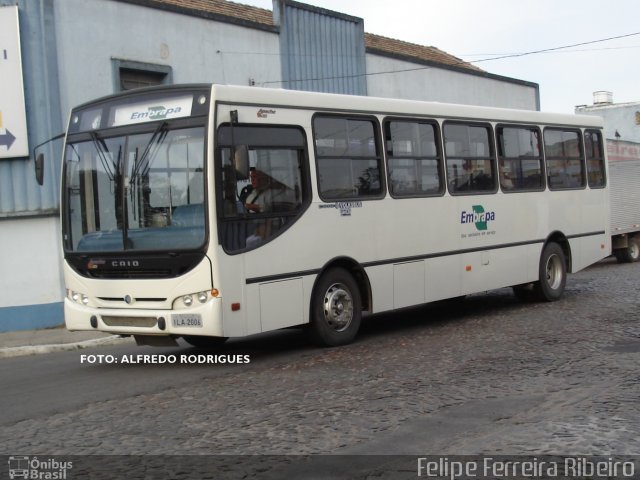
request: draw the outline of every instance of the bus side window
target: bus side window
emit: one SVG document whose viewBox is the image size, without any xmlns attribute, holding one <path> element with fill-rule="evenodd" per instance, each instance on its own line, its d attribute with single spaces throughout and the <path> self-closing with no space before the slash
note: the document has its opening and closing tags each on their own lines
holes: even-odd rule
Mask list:
<svg viewBox="0 0 640 480">
<path fill-rule="evenodd" d="M 491 193 L 497 190 L 495 167 L 496 162 L 491 139 L 492 132 L 490 125 L 468 124 L 453 122 L 445 122 L 444 128 L 445 153 L 447 169 L 447 180 L 450 193 L 455 194 Z"/>
<path fill-rule="evenodd" d="M 439 195 L 443 192 L 444 186 L 442 171 L 441 149 L 438 140 L 437 122 L 400 120 L 385 121 L 385 142 L 389 165 L 389 186 L 392 197 L 407 197 Z"/>
<path fill-rule="evenodd" d="M 587 130 L 585 133 L 585 149 L 587 165 L 588 184 L 590 188 L 600 188 L 604 187 L 606 183 L 605 178 L 605 172 L 603 148 L 602 137 L 600 132 L 595 130 Z"/>
<path fill-rule="evenodd" d="M 530 191 L 539 191 L 544 189 L 543 162 L 540 132 L 537 127 L 507 126 L 497 126 L 497 141 L 499 164 L 499 175 L 501 188 L 505 192 Z"/>
<path fill-rule="evenodd" d="M 316 115 L 313 120 L 313 131 L 317 164 L 318 180 L 320 197 L 325 201 L 361 198 L 381 198 L 383 194 L 382 156 L 376 134 L 378 130 L 375 120 L 368 117 L 351 117 Z"/>
<path fill-rule="evenodd" d="M 248 178 L 238 176 L 230 158 L 231 149 L 229 145 L 232 141 L 230 129 L 225 125 L 218 130 L 219 158 L 219 167 L 221 186 L 218 198 L 221 202 L 218 211 L 221 219 L 220 232 L 223 246 L 227 252 L 240 252 L 259 247 L 279 235 L 297 220 L 301 212 L 311 199 L 308 184 L 305 137 L 301 128 L 284 126 L 272 127 L 240 126 L 234 127 L 234 139 L 238 144 L 247 145 L 250 169 Z"/>
<path fill-rule="evenodd" d="M 586 184 L 586 180 L 583 150 L 579 130 L 552 128 L 546 128 L 544 132 L 544 144 L 547 167 L 548 182 L 550 189 L 555 190 L 584 188 Z"/>
</svg>

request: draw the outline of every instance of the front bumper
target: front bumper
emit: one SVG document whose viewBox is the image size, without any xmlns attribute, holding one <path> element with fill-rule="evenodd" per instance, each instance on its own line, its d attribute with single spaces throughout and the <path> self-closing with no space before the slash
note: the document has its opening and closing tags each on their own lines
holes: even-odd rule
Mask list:
<svg viewBox="0 0 640 480">
<path fill-rule="evenodd" d="M 90 308 L 73 302 L 67 298 L 64 303 L 64 312 L 66 328 L 71 331 L 100 331 L 114 334 L 176 336 L 188 335 L 224 337 L 222 325 L 222 298 L 211 298 L 205 304 L 194 306 L 188 309 L 172 310 L 150 309 L 124 309 Z M 174 326 L 173 315 L 185 315 L 185 313 L 202 319 L 202 326 Z"/>
</svg>

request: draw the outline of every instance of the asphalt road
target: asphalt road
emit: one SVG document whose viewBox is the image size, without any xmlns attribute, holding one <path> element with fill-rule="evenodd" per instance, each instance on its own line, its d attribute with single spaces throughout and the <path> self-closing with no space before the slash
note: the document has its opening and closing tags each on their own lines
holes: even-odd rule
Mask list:
<svg viewBox="0 0 640 480">
<path fill-rule="evenodd" d="M 185 387 L 206 380 L 211 380 L 238 371 L 238 365 L 227 364 L 199 363 L 197 357 L 193 363 L 185 363 L 194 355 L 250 355 L 250 360 L 263 366 L 275 361 L 287 361 L 288 356 L 298 357 L 301 352 L 313 350 L 299 330 L 293 330 L 259 335 L 246 339 L 232 339 L 218 353 L 194 348 L 180 341 L 180 347 L 137 347 L 132 339 L 132 345 L 106 346 L 87 349 L 2 359 L 0 361 L 0 381 L 4 388 L 0 397 L 0 426 L 11 425 L 23 420 L 42 418 L 75 410 L 98 401 L 119 400 L 174 388 Z M 172 364 L 161 357 L 176 356 L 178 360 Z M 109 363 L 105 356 L 112 356 L 118 363 Z M 123 357 L 127 357 L 132 363 L 122 364 Z M 180 362 L 180 356 L 187 357 L 184 364 Z"/>
<path fill-rule="evenodd" d="M 51 455 L 134 455 L 137 461 L 176 455 L 219 455 L 225 470 L 249 458 L 262 463 L 258 471 L 223 478 L 290 478 L 312 463 L 314 472 L 330 472 L 347 459 L 361 474 L 297 478 L 416 478 L 415 459 L 406 455 L 627 455 L 640 455 L 640 264 L 621 265 L 608 260 L 570 277 L 562 301 L 551 303 L 522 303 L 507 289 L 471 296 L 464 301 L 437 304 L 367 319 L 355 344 L 333 349 L 312 348 L 298 329 L 230 341 L 216 354 L 251 359 L 244 364 L 182 363 L 123 363 L 122 359 L 155 354 L 187 359 L 208 353 L 185 346 L 174 348 L 116 346 L 0 360 L 0 453 Z M 111 355 L 118 363 L 82 363 L 82 355 Z M 146 466 L 151 471 L 165 471 L 166 463 Z M 211 465 L 202 464 L 203 471 L 211 473 Z M 192 478 L 173 473 L 170 478 Z"/>
</svg>

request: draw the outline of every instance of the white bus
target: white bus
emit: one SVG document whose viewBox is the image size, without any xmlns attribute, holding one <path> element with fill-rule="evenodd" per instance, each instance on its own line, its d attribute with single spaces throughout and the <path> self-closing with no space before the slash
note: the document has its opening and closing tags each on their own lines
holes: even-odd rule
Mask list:
<svg viewBox="0 0 640 480">
<path fill-rule="evenodd" d="M 64 153 L 61 206 L 66 290 L 65 319 L 68 330 L 95 330 L 135 336 L 139 344 L 166 345 L 181 337 L 195 346 L 215 345 L 229 338 L 303 325 L 316 343 L 332 347 L 353 341 L 363 316 L 509 286 L 519 295 L 534 295 L 545 301 L 558 300 L 564 291 L 567 272 L 576 272 L 611 254 L 608 210 L 607 170 L 601 118 L 595 117 L 233 86 L 191 85 L 143 89 L 111 96 L 72 109 Z"/>
</svg>

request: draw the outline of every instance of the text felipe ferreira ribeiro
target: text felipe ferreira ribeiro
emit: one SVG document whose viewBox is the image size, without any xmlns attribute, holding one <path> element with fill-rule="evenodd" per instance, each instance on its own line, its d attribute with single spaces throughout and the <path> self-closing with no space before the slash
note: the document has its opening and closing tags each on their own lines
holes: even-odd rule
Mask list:
<svg viewBox="0 0 640 480">
<path fill-rule="evenodd" d="M 177 355 L 155 354 L 130 354 L 126 355 L 94 354 L 80 354 L 80 362 L 83 364 L 250 364 L 250 356 L 240 354 L 236 355 L 224 354 L 181 354 Z"/>
<path fill-rule="evenodd" d="M 513 478 L 517 479 L 530 478 L 568 478 L 615 479 L 633 478 L 635 473 L 635 463 L 631 461 L 622 461 L 612 458 L 567 457 L 559 459 L 549 460 L 533 457 L 527 458 L 526 460 L 488 457 L 484 457 L 478 460 L 467 461 L 459 459 L 454 460 L 446 457 L 436 458 L 418 457 L 418 477 L 434 477 L 454 480 L 462 478 Z"/>
</svg>

